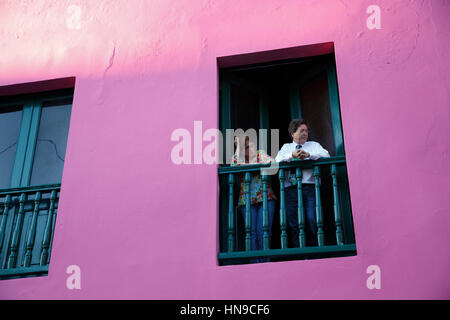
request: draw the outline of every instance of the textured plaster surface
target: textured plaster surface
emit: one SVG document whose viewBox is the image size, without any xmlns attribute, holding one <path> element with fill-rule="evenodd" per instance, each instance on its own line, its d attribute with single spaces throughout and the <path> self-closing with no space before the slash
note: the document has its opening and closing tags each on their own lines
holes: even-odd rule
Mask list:
<svg viewBox="0 0 450 320">
<path fill-rule="evenodd" d="M 76 76 L 75 92 L 50 269 L 48 277 L 0 281 L 0 299 L 387 299 L 450 298 L 450 255 L 449 251 L 450 203 L 450 111 L 449 74 L 450 2 L 446 0 L 410 1 L 391 0 L 291 1 L 268 0 L 258 1 L 90 1 L 4 1 L 0 2 L 0 86 L 71 76 Z M 217 127 L 218 109 L 217 57 L 326 42 L 334 42 L 343 126 L 358 255 L 353 257 L 221 267 L 217 266 L 217 168 L 209 165 L 175 166 L 170 159 L 172 131 L 178 127 L 193 131 L 193 120 L 202 120 L 204 130 Z M 366 8 L 374 3 L 381 8 L 381 30 L 368 30 Z M 81 290 L 68 290 L 66 268 L 74 264 L 81 267 Z M 368 290 L 366 268 L 374 264 L 381 267 L 381 290 Z M 67 20 L 72 17 L 67 11 L 70 4 L 81 8 L 80 29 L 69 29 Z"/>
</svg>

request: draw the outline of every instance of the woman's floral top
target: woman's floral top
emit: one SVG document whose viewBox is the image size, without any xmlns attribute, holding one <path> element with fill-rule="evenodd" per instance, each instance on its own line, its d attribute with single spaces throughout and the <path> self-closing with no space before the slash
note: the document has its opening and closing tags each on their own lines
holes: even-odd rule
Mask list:
<svg viewBox="0 0 450 320">
<path fill-rule="evenodd" d="M 250 193 L 250 200 L 251 204 L 255 204 L 263 201 L 263 185 L 262 178 L 259 172 L 251 174 Z M 253 164 L 264 164 L 276 161 L 262 150 L 257 150 L 256 155 L 256 162 Z M 238 204 L 240 206 L 245 205 L 245 186 L 244 175 L 241 175 L 240 180 L 240 192 Z M 277 199 L 271 187 L 269 181 L 267 184 L 268 195 L 268 199 Z M 247 165 L 250 163 L 245 163 L 239 162 L 236 154 L 232 158 L 231 166 L 242 165 Z"/>
</svg>

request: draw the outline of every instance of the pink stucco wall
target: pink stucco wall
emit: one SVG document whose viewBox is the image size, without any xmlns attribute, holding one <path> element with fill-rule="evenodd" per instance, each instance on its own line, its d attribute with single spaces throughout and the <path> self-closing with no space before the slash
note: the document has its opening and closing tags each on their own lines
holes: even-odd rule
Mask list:
<svg viewBox="0 0 450 320">
<path fill-rule="evenodd" d="M 7 299 L 303 299 L 343 299 L 450 298 L 450 196 L 450 111 L 449 76 L 450 2 L 446 0 L 404 1 L 397 0 L 211 1 L 37 1 L 0 1 L 0 85 L 5 85 L 72 76 L 76 77 L 75 93 L 50 270 L 48 277 L 0 281 L 0 298 Z M 219 267 L 217 263 L 217 168 L 209 165 L 175 166 L 170 159 L 172 131 L 177 128 L 193 129 L 193 120 L 202 120 L 204 129 L 217 127 L 218 110 L 217 57 L 325 42 L 334 42 L 340 94 L 340 99 L 358 255 L 353 257 Z M 368 30 L 366 8 L 373 3 L 381 7 L 381 30 Z M 81 290 L 68 290 L 66 268 L 73 264 L 81 266 Z M 374 264 L 381 266 L 381 290 L 368 290 L 366 268 Z M 80 29 L 70 29 L 68 5 L 81 7 Z"/>
</svg>

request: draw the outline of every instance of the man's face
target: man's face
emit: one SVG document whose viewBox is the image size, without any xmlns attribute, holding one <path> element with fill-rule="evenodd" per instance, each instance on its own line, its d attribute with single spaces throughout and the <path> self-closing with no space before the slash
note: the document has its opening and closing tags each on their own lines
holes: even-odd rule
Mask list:
<svg viewBox="0 0 450 320">
<path fill-rule="evenodd" d="M 302 123 L 292 135 L 293 140 L 298 144 L 303 144 L 307 141 L 308 137 L 308 129 L 306 125 Z"/>
</svg>

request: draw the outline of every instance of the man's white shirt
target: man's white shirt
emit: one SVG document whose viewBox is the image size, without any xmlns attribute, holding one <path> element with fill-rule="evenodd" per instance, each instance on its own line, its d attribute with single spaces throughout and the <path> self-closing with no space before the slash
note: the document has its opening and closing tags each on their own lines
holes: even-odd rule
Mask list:
<svg viewBox="0 0 450 320">
<path fill-rule="evenodd" d="M 311 157 L 304 159 L 318 160 L 316 159 L 330 157 L 329 152 L 325 149 L 318 143 L 313 141 L 308 141 L 301 145 L 301 149 L 309 153 Z M 275 159 L 277 163 L 278 162 L 287 161 L 287 162 L 295 160 L 298 161 L 297 159 L 293 158 L 292 153 L 297 150 L 296 147 L 298 144 L 294 142 L 284 144 L 280 151 L 278 153 Z M 302 184 L 314 184 L 313 169 L 302 169 Z M 285 187 L 291 185 L 289 182 L 289 175 L 287 175 L 285 183 Z"/>
</svg>

